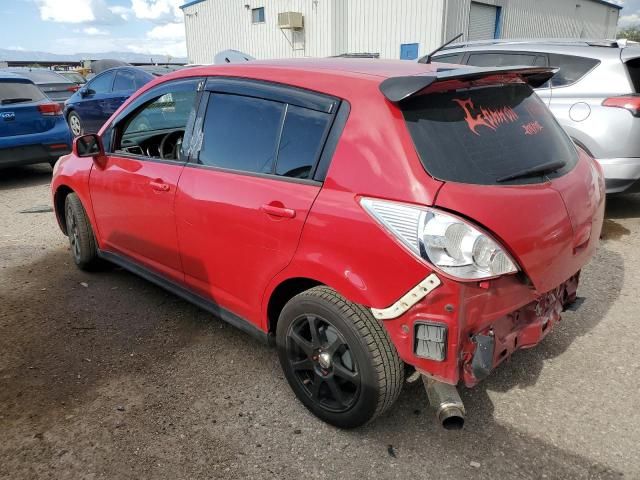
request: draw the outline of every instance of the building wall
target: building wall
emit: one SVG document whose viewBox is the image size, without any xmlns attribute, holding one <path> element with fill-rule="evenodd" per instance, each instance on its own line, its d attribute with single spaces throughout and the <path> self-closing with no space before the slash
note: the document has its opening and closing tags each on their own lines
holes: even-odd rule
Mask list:
<svg viewBox="0 0 640 480">
<path fill-rule="evenodd" d="M 400 58 L 400 44 L 419 43 L 419 56 L 424 55 L 447 39 L 468 31 L 470 0 L 204 0 L 184 8 L 188 55 L 191 63 L 211 63 L 216 53 L 226 49 L 236 49 L 258 58 L 323 57 L 348 53 L 379 53 L 382 58 Z M 579 38 L 615 38 L 619 10 L 592 0 L 481 0 L 481 3 L 502 6 L 501 37 L 508 38 L 570 37 Z M 303 14 L 305 27 L 302 31 L 280 30 L 277 25 L 277 13 L 285 11 L 297 11 Z M 251 11 L 244 6 L 265 7 L 265 23 L 251 24 Z"/>
<path fill-rule="evenodd" d="M 591 38 L 596 39 L 615 38 L 616 34 L 619 10 L 613 7 L 591 0 L 479 0 L 483 3 L 502 7 L 502 19 L 501 38 Z M 447 0 L 446 12 L 447 38 L 451 38 L 460 32 L 465 34 L 464 41 L 468 30 L 469 13 L 471 0 Z"/>
<path fill-rule="evenodd" d="M 444 0 L 263 0 L 248 2 L 240 0 L 206 0 L 184 8 L 188 55 L 191 63 L 210 63 L 217 52 L 227 49 L 237 49 L 258 58 L 323 57 L 345 53 L 379 53 L 382 58 L 399 58 L 401 43 L 418 43 L 420 56 L 440 44 L 443 37 Z M 277 25 L 277 12 L 295 11 L 303 13 L 305 27 L 301 32 L 281 31 Z M 253 8 L 265 7 L 265 24 L 251 24 L 251 10 L 244 7 L 245 2 Z"/>
</svg>

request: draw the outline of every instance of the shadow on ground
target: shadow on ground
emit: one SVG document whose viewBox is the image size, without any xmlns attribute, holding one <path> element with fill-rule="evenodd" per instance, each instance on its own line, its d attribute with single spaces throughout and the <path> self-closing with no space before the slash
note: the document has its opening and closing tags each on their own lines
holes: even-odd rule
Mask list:
<svg viewBox="0 0 640 480">
<path fill-rule="evenodd" d="M 0 191 L 34 186 L 47 184 L 51 182 L 52 170 L 48 164 L 38 164 L 19 167 L 13 167 L 0 169 Z"/>
</svg>

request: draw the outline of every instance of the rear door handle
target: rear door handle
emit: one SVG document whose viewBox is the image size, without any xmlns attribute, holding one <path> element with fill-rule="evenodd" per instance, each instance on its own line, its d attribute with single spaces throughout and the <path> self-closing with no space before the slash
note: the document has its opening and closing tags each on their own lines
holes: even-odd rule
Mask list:
<svg viewBox="0 0 640 480">
<path fill-rule="evenodd" d="M 278 217 L 287 218 L 294 218 L 296 214 L 295 210 L 293 209 L 267 204 L 261 205 L 261 210 L 269 215 Z"/>
<path fill-rule="evenodd" d="M 159 180 L 152 180 L 154 181 L 150 181 L 150 184 L 153 189 L 157 191 L 165 192 L 169 191 L 170 187 L 169 185 Z"/>
</svg>

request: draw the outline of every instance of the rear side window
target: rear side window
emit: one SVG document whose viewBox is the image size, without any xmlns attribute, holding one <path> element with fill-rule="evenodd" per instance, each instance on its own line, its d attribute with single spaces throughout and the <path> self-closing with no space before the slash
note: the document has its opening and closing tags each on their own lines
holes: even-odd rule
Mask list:
<svg viewBox="0 0 640 480">
<path fill-rule="evenodd" d="M 462 59 L 464 55 L 463 53 L 457 53 L 459 54 L 441 55 L 443 56 L 434 57 L 434 61 L 438 63 L 459 64 L 462 62 Z"/>
<path fill-rule="evenodd" d="M 637 58 L 627 62 L 626 64 L 632 84 L 634 88 L 634 93 L 640 93 L 640 58 Z"/>
<path fill-rule="evenodd" d="M 107 93 L 111 92 L 114 76 L 114 72 L 107 72 L 100 75 L 91 80 L 89 84 L 89 88 L 95 93 Z"/>
<path fill-rule="evenodd" d="M 113 87 L 113 92 L 127 91 L 131 91 L 136 90 L 135 80 L 133 72 L 129 70 L 121 70 L 116 73 L 115 81 Z"/>
<path fill-rule="evenodd" d="M 304 179 L 310 178 L 323 146 L 332 118 L 329 114 L 297 106 L 259 98 L 216 93 L 210 95 L 204 123 L 204 133 L 198 161 L 202 164 L 246 172 L 272 174 L 286 177 Z"/>
<path fill-rule="evenodd" d="M 7 81 L 0 80 L 0 104 L 4 105 L 28 102 L 33 101 L 39 101 L 46 98 L 40 89 L 32 83 Z"/>
<path fill-rule="evenodd" d="M 309 178 L 323 145 L 323 140 L 329 126 L 330 115 L 305 108 L 289 105 L 286 112 L 286 116 L 280 141 L 275 172 L 278 175 L 296 178 Z"/>
<path fill-rule="evenodd" d="M 200 164 L 256 173 L 271 173 L 274 164 L 281 123 L 285 105 L 281 103 L 255 98 L 223 94 L 212 94 L 209 99 L 204 125 L 204 135 L 199 157 Z"/>
<path fill-rule="evenodd" d="M 561 175 L 572 169 L 577 160 L 577 154 L 574 146 L 545 106 L 529 86 L 522 84 L 505 84 L 499 85 L 426 94 L 415 97 L 403 105 L 403 114 L 421 160 L 426 170 L 434 177 L 442 180 L 486 185 L 542 182 L 542 176 L 523 178 L 502 183 L 498 180 L 522 171 L 560 160 L 566 162 L 566 166 L 549 176 Z"/>
<path fill-rule="evenodd" d="M 550 81 L 550 86 L 555 87 L 566 86 L 574 83 L 578 81 L 583 77 L 591 70 L 601 62 L 594 59 L 574 56 L 555 54 L 549 54 L 549 66 L 559 68 L 558 72 Z"/>
<path fill-rule="evenodd" d="M 467 63 L 469 65 L 482 67 L 515 66 L 535 66 L 537 54 L 526 54 L 520 53 L 516 54 L 508 53 L 478 53 L 476 54 L 470 54 Z"/>
</svg>

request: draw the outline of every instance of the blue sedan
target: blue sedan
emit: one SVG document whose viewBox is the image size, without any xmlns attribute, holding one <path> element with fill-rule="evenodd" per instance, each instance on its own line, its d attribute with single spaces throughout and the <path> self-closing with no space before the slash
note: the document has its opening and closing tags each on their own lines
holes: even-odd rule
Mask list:
<svg viewBox="0 0 640 480">
<path fill-rule="evenodd" d="M 52 166 L 60 156 L 67 154 L 71 151 L 72 137 L 64 118 L 61 106 L 51 100 L 30 80 L 22 76 L 8 72 L 0 71 L 0 167 L 49 162 Z"/>
<path fill-rule="evenodd" d="M 152 74 L 135 67 L 116 67 L 104 71 L 94 77 L 65 102 L 65 115 L 73 135 L 77 136 L 87 133 L 96 133 L 126 99 L 130 97 L 134 92 L 154 78 Z"/>
</svg>

